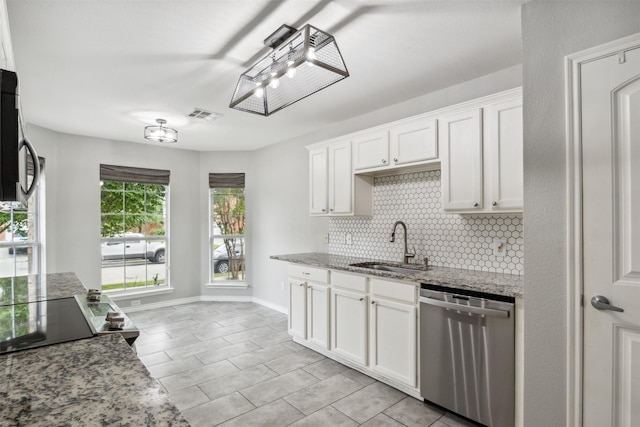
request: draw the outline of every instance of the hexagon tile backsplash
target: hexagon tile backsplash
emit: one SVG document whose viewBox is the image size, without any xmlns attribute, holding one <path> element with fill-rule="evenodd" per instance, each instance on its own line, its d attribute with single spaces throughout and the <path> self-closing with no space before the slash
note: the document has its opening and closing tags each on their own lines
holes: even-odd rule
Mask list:
<svg viewBox="0 0 640 427">
<path fill-rule="evenodd" d="M 402 262 L 404 238 L 401 226 L 397 229 L 395 243 L 388 242 L 393 224 L 398 220 L 404 221 L 408 228 L 408 245 L 411 253 L 415 247 L 416 256 L 413 262 L 419 262 L 428 256 L 430 265 L 519 275 L 523 273 L 524 244 L 523 233 L 523 220 L 521 214 L 483 215 L 468 215 L 446 214 L 441 211 L 441 193 L 440 170 L 399 174 L 375 178 L 373 192 L 373 216 L 369 218 L 348 218 L 332 217 L 329 221 L 329 254 L 366 257 Z M 503 256 L 494 256 L 494 241 L 497 237 L 506 240 L 506 250 Z M 351 244 L 347 244 L 347 234 L 351 234 Z"/>
</svg>

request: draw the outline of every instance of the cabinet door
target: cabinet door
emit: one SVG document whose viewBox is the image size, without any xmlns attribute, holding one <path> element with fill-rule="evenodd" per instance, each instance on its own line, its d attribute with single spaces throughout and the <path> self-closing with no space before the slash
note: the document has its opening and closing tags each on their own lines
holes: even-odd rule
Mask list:
<svg viewBox="0 0 640 427">
<path fill-rule="evenodd" d="M 352 212 L 352 195 L 353 179 L 351 151 L 351 144 L 349 140 L 344 142 L 330 145 L 328 149 L 329 155 L 329 212 L 335 214 L 347 214 Z"/>
<path fill-rule="evenodd" d="M 289 315 L 288 324 L 289 334 L 306 340 L 306 321 L 307 317 L 306 310 L 306 283 L 302 281 L 289 279 Z"/>
<path fill-rule="evenodd" d="M 483 182 L 482 157 L 482 114 L 481 109 L 475 109 L 470 111 L 457 114 L 440 119 L 439 128 L 439 143 L 441 152 L 442 170 L 442 185 L 443 209 L 453 211 L 478 210 L 482 209 L 483 194 L 482 189 Z"/>
<path fill-rule="evenodd" d="M 324 348 L 329 349 L 329 294 L 329 287 L 318 284 L 308 284 L 307 289 L 307 339 L 313 343 Z"/>
<path fill-rule="evenodd" d="M 358 170 L 389 165 L 389 139 L 387 131 L 379 131 L 360 135 L 353 139 L 354 169 Z"/>
<path fill-rule="evenodd" d="M 437 125 L 436 120 L 432 120 L 418 119 L 390 129 L 390 142 L 392 163 L 397 165 L 438 159 Z"/>
<path fill-rule="evenodd" d="M 513 100 L 489 106 L 486 110 L 487 115 L 485 119 L 489 128 L 488 137 L 488 157 L 485 163 L 485 172 L 489 177 L 489 196 L 487 200 L 491 205 L 491 209 L 498 211 L 502 210 L 519 211 L 523 210 L 523 133 L 522 98 Z"/>
<path fill-rule="evenodd" d="M 371 334 L 371 347 L 370 358 L 371 368 L 390 378 L 395 379 L 412 387 L 416 387 L 417 373 L 417 314 L 415 305 L 397 303 L 374 297 L 371 302 L 370 322 Z"/>
<path fill-rule="evenodd" d="M 331 294 L 331 334 L 332 348 L 333 352 L 343 357 L 363 366 L 367 364 L 367 317 L 366 298 L 364 294 L 356 293 L 333 288 Z"/>
<path fill-rule="evenodd" d="M 328 201 L 328 164 L 327 147 L 316 149 L 309 151 L 309 175 L 310 197 L 309 212 L 312 214 L 326 214 Z"/>
</svg>

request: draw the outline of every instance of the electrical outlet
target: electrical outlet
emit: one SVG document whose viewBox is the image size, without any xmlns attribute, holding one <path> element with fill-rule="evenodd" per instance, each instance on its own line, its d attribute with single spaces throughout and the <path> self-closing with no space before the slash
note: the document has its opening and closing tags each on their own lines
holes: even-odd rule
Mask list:
<svg viewBox="0 0 640 427">
<path fill-rule="evenodd" d="M 139 306 L 141 304 L 141 300 L 131 300 L 131 306 Z"/>
<path fill-rule="evenodd" d="M 506 247 L 507 243 L 505 238 L 496 237 L 493 241 L 493 252 L 494 256 L 499 257 L 504 257 L 504 256 L 506 252 Z"/>
<path fill-rule="evenodd" d="M 351 233 L 347 233 L 346 236 L 346 244 L 348 245 L 352 245 L 353 241 L 352 243 L 352 237 Z"/>
</svg>

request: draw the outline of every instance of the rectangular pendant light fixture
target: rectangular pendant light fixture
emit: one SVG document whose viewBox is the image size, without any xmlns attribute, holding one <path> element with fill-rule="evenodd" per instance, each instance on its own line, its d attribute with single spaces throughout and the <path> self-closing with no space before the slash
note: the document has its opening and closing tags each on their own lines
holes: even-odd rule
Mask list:
<svg viewBox="0 0 640 427">
<path fill-rule="evenodd" d="M 274 48 L 271 52 L 259 60 L 240 76 L 230 104 L 230 108 L 266 116 L 274 113 L 300 100 L 349 76 L 348 71 L 333 36 L 308 24 L 297 31 L 291 27 L 283 26 L 265 40 L 265 44 Z"/>
</svg>

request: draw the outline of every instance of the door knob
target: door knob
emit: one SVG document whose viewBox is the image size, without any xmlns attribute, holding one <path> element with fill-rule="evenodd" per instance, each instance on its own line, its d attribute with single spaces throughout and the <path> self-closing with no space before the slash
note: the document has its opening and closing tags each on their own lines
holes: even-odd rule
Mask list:
<svg viewBox="0 0 640 427">
<path fill-rule="evenodd" d="M 599 310 L 608 310 L 620 312 L 624 312 L 624 309 L 611 305 L 609 301 L 606 297 L 599 295 L 595 295 L 591 300 L 591 305 L 595 308 Z"/>
</svg>

